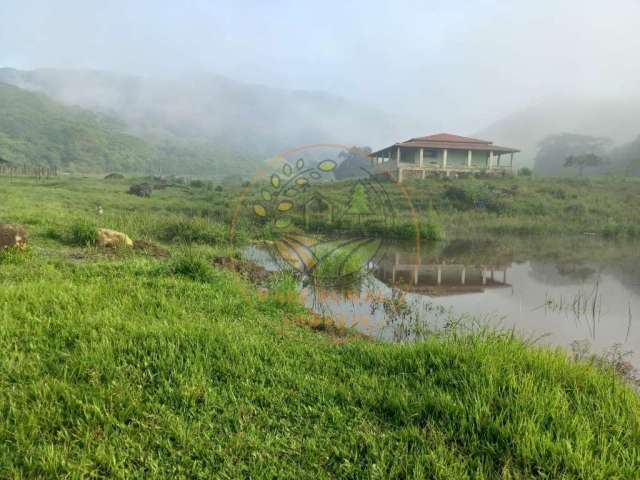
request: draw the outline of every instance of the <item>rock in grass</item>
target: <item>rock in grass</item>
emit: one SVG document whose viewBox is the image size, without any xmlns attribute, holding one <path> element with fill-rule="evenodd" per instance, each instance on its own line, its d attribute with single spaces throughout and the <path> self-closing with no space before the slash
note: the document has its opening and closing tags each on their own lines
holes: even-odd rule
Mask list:
<svg viewBox="0 0 640 480">
<path fill-rule="evenodd" d="M 124 233 L 113 230 L 102 228 L 97 229 L 97 242 L 98 246 L 105 247 L 118 247 L 120 246 L 133 247 L 133 241 Z"/>
<path fill-rule="evenodd" d="M 20 225 L 0 224 L 0 250 L 12 247 L 23 249 L 27 247 L 27 232 L 25 227 Z"/>
</svg>

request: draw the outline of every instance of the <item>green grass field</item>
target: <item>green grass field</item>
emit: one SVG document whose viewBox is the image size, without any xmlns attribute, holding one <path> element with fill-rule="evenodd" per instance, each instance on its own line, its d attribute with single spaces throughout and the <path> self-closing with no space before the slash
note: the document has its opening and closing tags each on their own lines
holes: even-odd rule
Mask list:
<svg viewBox="0 0 640 480">
<path fill-rule="evenodd" d="M 292 282 L 273 280 L 269 293 L 261 293 L 235 273 L 212 268 L 210 257 L 234 251 L 227 228 L 234 209 L 231 192 L 183 188 L 162 189 L 146 200 L 125 194 L 127 183 L 85 179 L 56 179 L 39 185 L 33 181 L 0 179 L 0 223 L 23 223 L 30 230 L 30 251 L 0 255 L 0 478 L 506 478 L 636 478 L 640 467 L 640 398 L 607 368 L 571 360 L 564 352 L 533 346 L 502 333 L 450 334 L 434 336 L 415 344 L 385 344 L 355 335 L 332 335 L 310 328 L 315 319 L 291 295 Z M 85 245 L 82 224 L 109 227 L 164 246 L 172 258 L 162 259 L 136 252 L 109 251 Z M 242 220 L 237 239 L 255 238 L 263 233 Z M 96 216 L 96 204 L 104 207 L 104 217 Z"/>
</svg>

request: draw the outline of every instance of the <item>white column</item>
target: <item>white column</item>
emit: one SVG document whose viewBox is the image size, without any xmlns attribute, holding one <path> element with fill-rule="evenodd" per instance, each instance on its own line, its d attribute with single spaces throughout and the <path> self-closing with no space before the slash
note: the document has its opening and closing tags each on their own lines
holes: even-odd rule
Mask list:
<svg viewBox="0 0 640 480">
<path fill-rule="evenodd" d="M 493 168 L 494 160 L 494 152 L 492 151 L 490 151 L 489 156 L 489 161 L 488 168 L 491 169 Z"/>
<path fill-rule="evenodd" d="M 401 151 L 400 147 L 397 147 L 396 163 L 399 167 L 399 165 L 401 161 Z"/>
<path fill-rule="evenodd" d="M 441 285 L 442 275 L 442 270 L 440 264 L 437 268 L 437 284 L 440 285 Z"/>
<path fill-rule="evenodd" d="M 462 268 L 461 277 L 461 284 L 464 285 L 465 285 L 466 279 L 466 267 L 464 267 Z"/>
<path fill-rule="evenodd" d="M 420 148 L 419 155 L 419 163 L 420 167 L 423 167 L 424 155 L 424 149 L 422 148 Z"/>
<path fill-rule="evenodd" d="M 444 148 L 443 153 L 442 168 L 446 169 L 447 167 L 448 150 Z"/>
<path fill-rule="evenodd" d="M 470 168 L 472 167 L 472 150 L 468 150 L 467 163 L 467 167 Z"/>
</svg>

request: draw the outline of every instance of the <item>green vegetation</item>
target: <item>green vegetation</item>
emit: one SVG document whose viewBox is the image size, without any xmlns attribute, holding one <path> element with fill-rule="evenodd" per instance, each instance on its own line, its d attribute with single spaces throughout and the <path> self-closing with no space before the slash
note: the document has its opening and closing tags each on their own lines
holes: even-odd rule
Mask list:
<svg viewBox="0 0 640 480">
<path fill-rule="evenodd" d="M 386 182 L 385 187 L 394 208 L 394 221 L 396 225 L 417 225 L 422 229 L 421 238 L 430 238 L 429 226 L 437 231 L 436 236 L 443 232 L 447 238 L 461 237 L 466 238 L 485 234 L 556 235 L 591 234 L 613 236 L 637 236 L 640 223 L 640 179 L 633 178 L 599 177 L 577 178 L 506 177 L 502 178 L 459 178 L 446 180 L 433 178 L 410 181 L 399 186 Z M 323 195 L 336 204 L 343 202 L 351 188 L 349 182 L 341 182 L 321 186 Z M 414 231 L 400 236 L 407 238 L 416 235 Z M 374 233 L 376 225 L 365 225 Z"/>
<path fill-rule="evenodd" d="M 238 172 L 238 156 L 218 145 L 205 141 L 187 141 L 166 135 L 140 138 L 128 133 L 127 125 L 117 118 L 74 107 L 62 105 L 45 96 L 5 84 L 0 82 L 0 158 L 15 165 L 59 167 L 63 171 L 82 173 L 127 172 L 142 173 L 168 173 L 189 174 L 207 172 L 217 169 L 226 172 Z M 250 174 L 256 158 L 241 158 L 241 173 Z"/>
<path fill-rule="evenodd" d="M 127 180 L 54 179 L 38 183 L 33 180 L 0 178 L 0 221 L 27 225 L 31 246 L 27 252 L 6 251 L 0 259 L 0 478 L 45 478 L 66 477 L 127 478 L 634 478 L 640 468 L 640 399 L 612 370 L 583 361 L 573 361 L 563 352 L 529 345 L 508 334 L 450 331 L 414 344 L 385 344 L 355 335 L 338 336 L 320 333 L 309 327 L 315 320 L 295 299 L 296 282 L 285 274 L 274 277 L 266 294 L 234 273 L 213 267 L 212 256 L 230 254 L 235 248 L 226 234 L 236 211 L 232 193 L 168 187 L 145 199 L 127 194 Z M 124 231 L 134 239 L 158 243 L 170 252 L 171 258 L 85 246 L 93 225 Z M 436 182 L 407 186 L 428 196 L 418 211 L 421 218 L 433 218 L 449 229 L 448 211 L 457 219 L 500 218 L 504 213 L 455 210 L 448 198 L 434 203 Z M 241 238 L 264 236 L 261 226 L 243 216 L 234 223 Z M 563 185 L 563 195 L 601 189 L 600 183 Z M 621 183 L 607 199 L 636 194 L 638 183 Z M 517 179 L 487 181 L 500 192 Z M 528 178 L 519 188 L 536 190 L 544 186 Z M 613 221 L 626 221 L 621 209 L 611 210 Z M 328 195 L 339 195 L 344 185 L 327 186 Z M 457 186 L 480 188 L 475 180 Z M 560 189 L 559 184 L 548 182 L 543 188 Z M 583 199 L 589 216 L 592 202 Z M 518 195 L 511 205 L 526 201 Z M 441 181 L 440 193 L 450 185 Z M 99 217 L 95 205 L 105 208 Z"/>
<path fill-rule="evenodd" d="M 65 170 L 86 171 L 106 171 L 110 170 L 143 171 L 154 155 L 154 149 L 142 140 L 124 133 L 124 125 L 111 118 L 76 108 L 63 106 L 48 99 L 47 97 L 4 84 L 0 84 L 0 103 L 2 107 L 0 118 L 0 156 L 13 163 L 40 166 L 57 166 Z"/>
</svg>

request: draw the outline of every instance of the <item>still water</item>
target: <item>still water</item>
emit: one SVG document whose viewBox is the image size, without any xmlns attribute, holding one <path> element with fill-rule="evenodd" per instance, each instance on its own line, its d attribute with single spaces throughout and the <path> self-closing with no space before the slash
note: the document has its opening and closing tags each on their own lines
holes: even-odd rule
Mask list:
<svg viewBox="0 0 640 480">
<path fill-rule="evenodd" d="M 589 237 L 562 239 L 503 238 L 496 240 L 458 240 L 436 244 L 394 243 L 386 245 L 370 263 L 368 273 L 362 281 L 350 288 L 302 286 L 303 301 L 319 313 L 331 315 L 338 323 L 387 340 L 405 340 L 413 338 L 425 328 L 438 329 L 460 319 L 494 327 L 514 329 L 524 337 L 542 343 L 570 347 L 577 342 L 595 352 L 604 352 L 617 345 L 624 351 L 632 351 L 629 360 L 640 368 L 640 248 L 633 242 L 615 242 Z M 265 250 L 253 246 L 246 255 L 269 268 L 275 266 Z M 400 303 L 406 308 L 397 310 Z"/>
</svg>

